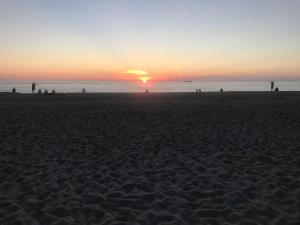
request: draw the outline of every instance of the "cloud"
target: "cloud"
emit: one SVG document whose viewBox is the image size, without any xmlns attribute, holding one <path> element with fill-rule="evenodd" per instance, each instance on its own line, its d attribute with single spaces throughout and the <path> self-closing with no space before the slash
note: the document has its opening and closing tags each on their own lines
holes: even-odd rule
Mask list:
<svg viewBox="0 0 300 225">
<path fill-rule="evenodd" d="M 140 76 L 147 76 L 150 74 L 146 71 L 140 70 L 128 70 L 124 73 L 129 74 Z"/>
</svg>

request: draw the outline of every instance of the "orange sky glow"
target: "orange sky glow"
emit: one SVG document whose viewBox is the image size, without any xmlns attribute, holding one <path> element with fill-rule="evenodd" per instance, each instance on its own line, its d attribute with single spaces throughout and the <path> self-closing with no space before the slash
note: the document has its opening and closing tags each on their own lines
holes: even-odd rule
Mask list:
<svg viewBox="0 0 300 225">
<path fill-rule="evenodd" d="M 289 0 L 285 1 L 269 1 L 255 0 L 247 1 L 221 0 L 216 3 L 207 0 L 199 1 L 189 0 L 185 1 L 175 0 L 157 1 L 159 0 L 137 2 L 128 0 L 120 1 L 92 1 L 88 4 L 78 0 L 72 1 L 72 8 L 67 1 L 52 1 L 17 0 L 13 1 L 0 1 L 0 80 L 96 80 L 119 81 L 176 81 L 209 79 L 222 81 L 227 79 L 244 80 L 296 78 L 300 80 L 300 31 L 299 27 L 300 15 L 300 1 Z"/>
</svg>

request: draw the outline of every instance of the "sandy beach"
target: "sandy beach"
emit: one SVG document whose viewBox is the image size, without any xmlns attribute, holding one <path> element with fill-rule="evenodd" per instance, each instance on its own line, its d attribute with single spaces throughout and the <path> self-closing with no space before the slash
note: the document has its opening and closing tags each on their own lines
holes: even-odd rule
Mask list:
<svg viewBox="0 0 300 225">
<path fill-rule="evenodd" d="M 57 94 L 53 96 L 42 96 L 27 94 L 0 94 L 0 225 L 126 225 L 189 225 L 259 225 L 263 224 L 286 225 L 300 225 L 300 92 L 269 93 L 265 92 L 225 92 L 219 93 L 143 94 Z"/>
</svg>

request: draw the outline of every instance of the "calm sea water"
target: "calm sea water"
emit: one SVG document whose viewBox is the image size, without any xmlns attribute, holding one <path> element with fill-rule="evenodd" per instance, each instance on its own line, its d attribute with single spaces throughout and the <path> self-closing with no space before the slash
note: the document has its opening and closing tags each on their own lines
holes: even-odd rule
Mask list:
<svg viewBox="0 0 300 225">
<path fill-rule="evenodd" d="M 143 92 L 147 89 L 151 92 L 193 92 L 197 89 L 200 89 L 205 92 L 212 92 L 219 91 L 221 87 L 226 91 L 270 91 L 270 86 L 269 82 L 157 82 L 142 84 L 144 83 L 126 82 L 112 82 L 90 81 L 38 81 L 37 84 L 36 90 L 40 89 L 43 91 L 46 89 L 51 92 L 53 88 L 57 93 L 73 93 L 80 92 L 84 87 L 87 92 L 105 92 L 109 93 L 124 92 Z M 14 86 L 17 90 L 17 92 L 24 93 L 31 93 L 31 82 L 26 81 L 0 81 L 0 92 L 10 92 Z M 275 85 L 279 87 L 280 91 L 300 91 L 300 82 L 276 82 Z"/>
</svg>

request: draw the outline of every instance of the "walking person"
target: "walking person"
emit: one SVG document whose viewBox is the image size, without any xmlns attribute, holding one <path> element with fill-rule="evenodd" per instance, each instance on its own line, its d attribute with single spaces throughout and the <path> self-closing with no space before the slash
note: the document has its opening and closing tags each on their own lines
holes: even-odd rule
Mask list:
<svg viewBox="0 0 300 225">
<path fill-rule="evenodd" d="M 36 86 L 36 83 L 34 81 L 32 84 L 32 93 L 34 94 Z"/>
<path fill-rule="evenodd" d="M 274 81 L 270 81 L 271 87 L 271 91 L 274 91 Z"/>
</svg>

